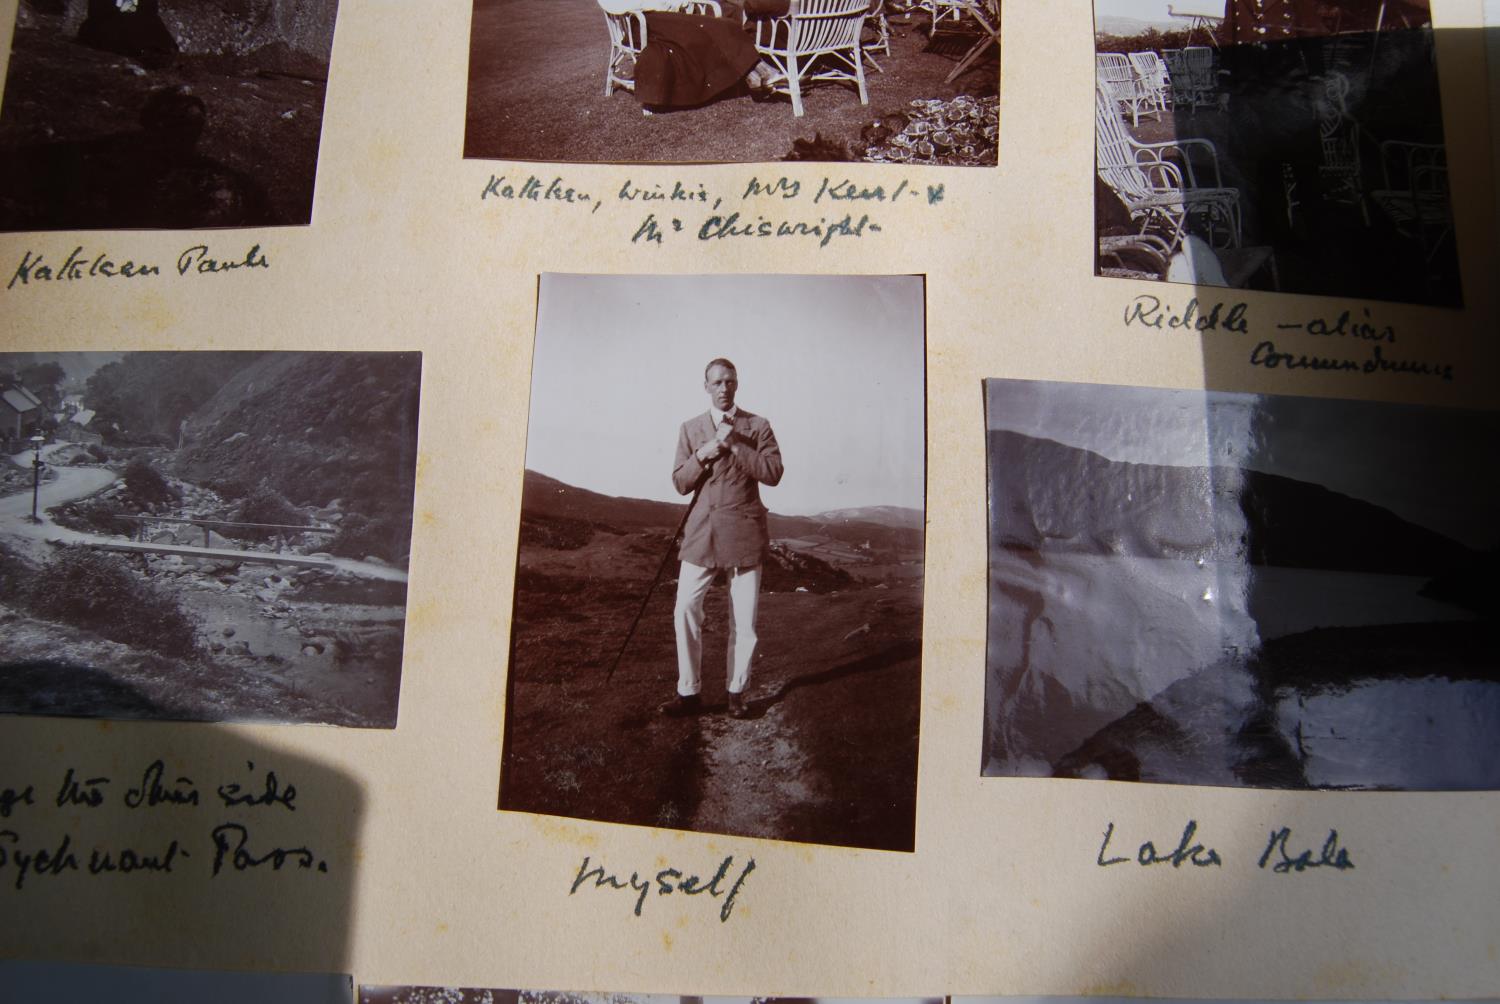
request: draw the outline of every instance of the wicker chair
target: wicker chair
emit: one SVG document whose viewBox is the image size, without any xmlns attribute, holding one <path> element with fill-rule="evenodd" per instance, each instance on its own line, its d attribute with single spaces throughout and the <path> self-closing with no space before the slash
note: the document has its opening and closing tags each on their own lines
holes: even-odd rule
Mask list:
<svg viewBox="0 0 1500 1004">
<path fill-rule="evenodd" d="M 861 104 L 868 105 L 861 37 L 870 0 L 802 0 L 798 13 L 754 21 L 756 50 L 777 71 L 769 83 L 775 92 L 790 95 L 795 117 L 804 115 L 802 95 L 804 84 L 813 81 L 855 83 Z"/>
<path fill-rule="evenodd" d="M 1241 240 L 1239 189 L 1223 186 L 1215 147 L 1210 141 L 1192 138 L 1160 143 L 1142 143 L 1131 137 L 1118 111 L 1117 100 L 1101 86 L 1096 87 L 1096 168 L 1100 177 L 1121 200 L 1143 233 L 1153 232 L 1167 243 L 1169 256 L 1180 246 L 1191 218 L 1200 218 L 1206 225 L 1208 240 L 1215 246 L 1239 247 Z M 1191 158 L 1196 152 L 1208 167 L 1213 184 L 1201 186 Z"/>
</svg>

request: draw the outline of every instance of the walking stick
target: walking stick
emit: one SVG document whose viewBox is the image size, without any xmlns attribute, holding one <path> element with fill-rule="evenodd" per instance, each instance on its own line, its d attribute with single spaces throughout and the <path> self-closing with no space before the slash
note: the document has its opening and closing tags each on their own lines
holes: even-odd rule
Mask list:
<svg viewBox="0 0 1500 1004">
<path fill-rule="evenodd" d="M 699 498 L 712 469 L 706 468 L 695 486 L 693 495 L 667 547 L 653 579 L 646 592 L 639 609 L 606 676 L 606 684 L 610 681 L 620 662 L 643 616 L 650 598 L 670 560 L 676 546 L 684 531 L 685 525 Z"/>
</svg>

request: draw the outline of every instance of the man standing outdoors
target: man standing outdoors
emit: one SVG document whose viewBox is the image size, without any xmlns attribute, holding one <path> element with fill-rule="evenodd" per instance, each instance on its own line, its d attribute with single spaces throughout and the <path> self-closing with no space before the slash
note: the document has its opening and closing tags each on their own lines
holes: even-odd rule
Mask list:
<svg viewBox="0 0 1500 1004">
<path fill-rule="evenodd" d="M 660 710 L 673 717 L 697 714 L 700 708 L 703 602 L 710 584 L 721 570 L 727 577 L 730 596 L 728 651 L 728 706 L 731 717 L 744 718 L 748 714 L 744 695 L 757 642 L 756 625 L 762 556 L 768 544 L 767 510 L 760 500 L 759 485 L 775 486 L 783 475 L 783 463 L 773 431 L 768 421 L 736 406 L 737 372 L 731 361 L 717 357 L 705 368 L 705 388 L 710 400 L 710 410 L 681 424 L 672 479 L 679 494 L 699 493 L 687 519 L 680 548 L 681 563 L 674 619 L 678 660 L 677 696 Z"/>
</svg>

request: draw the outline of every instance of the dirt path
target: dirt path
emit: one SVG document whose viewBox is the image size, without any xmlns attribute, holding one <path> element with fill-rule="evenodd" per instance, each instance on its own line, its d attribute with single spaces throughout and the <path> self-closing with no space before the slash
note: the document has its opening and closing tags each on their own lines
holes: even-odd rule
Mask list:
<svg viewBox="0 0 1500 1004">
<path fill-rule="evenodd" d="M 25 610 L 0 607 L 0 666 L 0 710 L 25 712 L 200 720 L 264 720 L 321 722 L 368 727 L 395 726 L 405 605 L 390 598 L 403 593 L 407 575 L 400 569 L 344 558 L 329 558 L 313 569 L 292 570 L 244 561 L 246 555 L 275 560 L 276 554 L 220 548 L 182 548 L 192 554 L 148 554 L 145 559 L 148 578 L 173 594 L 199 621 L 204 641 L 199 654 L 180 660 L 97 637 L 88 623 L 70 625 L 34 619 Z M 52 543 L 122 545 L 123 538 L 75 531 L 46 518 L 46 509 L 98 493 L 118 481 L 108 468 L 52 466 L 57 476 L 40 487 L 41 522 L 31 523 L 31 491 L 0 498 L 0 540 L 45 562 Z M 305 597 L 299 592 L 298 579 L 324 584 Z M 362 580 L 330 580 L 327 573 L 338 569 Z"/>
<path fill-rule="evenodd" d="M 722 717 L 707 717 L 701 721 L 701 798 L 689 829 L 704 831 L 722 830 L 748 836 L 779 839 L 785 831 L 784 817 L 799 808 L 814 809 L 819 801 L 818 782 L 809 769 L 809 756 L 802 750 L 779 708 L 771 707 L 759 720 L 739 721 Z"/>
<path fill-rule="evenodd" d="M 42 522 L 31 523 L 32 492 L 28 491 L 0 498 L 0 534 L 21 542 L 35 553 L 49 540 L 59 539 L 69 543 L 80 543 L 104 539 L 58 526 L 46 516 L 46 509 L 89 496 L 108 487 L 118 479 L 114 472 L 104 468 L 80 467 L 50 467 L 58 475 L 54 480 L 42 483 L 38 493 L 38 510 Z"/>
<path fill-rule="evenodd" d="M 35 554 L 45 553 L 41 546 L 48 543 L 119 545 L 119 538 L 87 533 L 60 526 L 46 516 L 46 510 L 102 491 L 119 480 L 114 472 L 105 468 L 52 466 L 58 478 L 43 483 L 38 494 L 40 522 L 31 523 L 32 495 L 30 491 L 0 498 L 0 535 L 23 542 Z M 392 567 L 346 558 L 331 557 L 322 562 L 327 566 L 358 576 L 394 582 L 407 582 L 407 572 Z M 243 560 L 246 552 L 227 548 L 194 548 L 192 557 L 219 560 Z"/>
</svg>

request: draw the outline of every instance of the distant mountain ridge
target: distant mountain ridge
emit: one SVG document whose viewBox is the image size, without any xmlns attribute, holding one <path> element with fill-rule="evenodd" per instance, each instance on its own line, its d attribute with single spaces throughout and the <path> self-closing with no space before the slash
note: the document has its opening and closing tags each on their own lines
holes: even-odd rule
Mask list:
<svg viewBox="0 0 1500 1004">
<path fill-rule="evenodd" d="M 1228 467 L 1185 467 L 1117 462 L 1090 451 L 1010 431 L 996 430 L 989 434 L 992 546 L 1158 557 L 1244 559 L 1252 564 L 1430 576 L 1461 567 L 1474 560 L 1474 553 L 1453 539 L 1408 521 L 1380 506 L 1297 479 Z"/>
<path fill-rule="evenodd" d="M 925 525 L 925 514 L 922 510 L 896 506 L 870 506 L 846 508 L 817 513 L 809 518 L 827 523 L 845 522 L 872 523 L 895 528 L 914 529 L 923 529 Z"/>
<path fill-rule="evenodd" d="M 1168 17 L 1160 19 L 1144 19 L 1110 15 L 1105 15 L 1096 19 L 1096 33 L 1125 37 L 1131 37 L 1142 34 L 1151 29 L 1161 32 L 1185 30 L 1189 22 Z"/>
<path fill-rule="evenodd" d="M 571 519 L 620 527 L 647 527 L 676 528 L 689 497 L 679 503 L 611 496 L 571 485 L 528 468 L 524 473 L 522 511 L 524 516 Z M 810 517 L 786 516 L 770 512 L 768 520 L 772 538 L 827 536 L 854 544 L 869 542 L 872 547 L 893 550 L 920 550 L 924 533 L 921 512 L 889 505 L 836 510 Z"/>
</svg>

